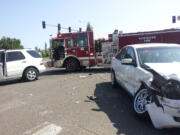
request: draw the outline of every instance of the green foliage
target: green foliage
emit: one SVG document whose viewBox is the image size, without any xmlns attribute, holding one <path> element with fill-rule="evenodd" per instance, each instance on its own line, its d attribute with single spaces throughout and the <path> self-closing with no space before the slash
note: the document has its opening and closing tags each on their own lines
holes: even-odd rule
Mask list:
<svg viewBox="0 0 180 135">
<path fill-rule="evenodd" d="M 0 49 L 19 49 L 23 48 L 23 45 L 21 45 L 21 41 L 18 39 L 6 37 L 2 37 L 0 41 Z"/>
<path fill-rule="evenodd" d="M 49 57 L 50 56 L 50 52 L 48 51 L 45 51 L 41 52 L 42 57 L 45 58 Z"/>
</svg>

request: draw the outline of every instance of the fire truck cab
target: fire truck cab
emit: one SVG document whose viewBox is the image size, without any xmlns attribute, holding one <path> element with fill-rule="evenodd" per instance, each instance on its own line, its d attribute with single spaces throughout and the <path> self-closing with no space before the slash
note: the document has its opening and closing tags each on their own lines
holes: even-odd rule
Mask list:
<svg viewBox="0 0 180 135">
<path fill-rule="evenodd" d="M 51 47 L 51 56 L 52 62 L 54 65 L 54 67 L 59 68 L 64 67 L 69 71 L 74 71 L 79 69 L 83 67 L 91 67 L 95 65 L 96 64 L 95 57 L 94 41 L 93 36 L 93 32 L 91 31 L 84 31 L 86 32 L 82 32 L 68 33 L 58 34 L 56 38 L 51 39 L 51 43 L 50 41 Z"/>
</svg>

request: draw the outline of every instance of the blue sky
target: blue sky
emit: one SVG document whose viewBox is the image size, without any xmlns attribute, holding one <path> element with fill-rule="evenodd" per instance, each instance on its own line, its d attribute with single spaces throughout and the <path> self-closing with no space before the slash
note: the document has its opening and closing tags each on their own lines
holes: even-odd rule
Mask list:
<svg viewBox="0 0 180 135">
<path fill-rule="evenodd" d="M 56 24 L 60 23 L 62 27 L 68 27 L 70 26 L 74 29 L 79 29 L 79 27 L 82 27 L 82 31 L 86 29 L 87 22 L 90 22 L 94 29 L 95 38 L 100 38 L 105 37 L 106 39 L 108 34 L 113 32 L 115 28 L 116 29 L 121 30 L 125 33 L 128 32 L 133 32 L 153 30 L 158 30 L 162 29 L 180 27 L 180 21 L 172 25 L 172 15 L 180 16 L 180 0 L 0 0 L 0 38 L 4 36 L 14 38 L 20 39 L 25 48 L 33 48 L 36 46 L 43 49 L 46 41 L 49 46 L 49 40 L 51 33 L 54 37 L 57 33 L 57 28 L 51 27 L 47 27 L 46 29 L 42 29 L 42 20 L 44 20 L 49 24 Z M 67 30 L 63 30 L 60 32 L 67 32 Z"/>
</svg>

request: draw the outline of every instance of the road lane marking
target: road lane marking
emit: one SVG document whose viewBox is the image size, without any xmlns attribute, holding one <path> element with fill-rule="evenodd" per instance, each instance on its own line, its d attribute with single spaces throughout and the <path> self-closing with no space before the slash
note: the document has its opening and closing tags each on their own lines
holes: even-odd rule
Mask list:
<svg viewBox="0 0 180 135">
<path fill-rule="evenodd" d="M 56 125 L 52 123 L 46 122 L 43 123 L 35 127 L 30 130 L 25 131 L 23 134 L 24 135 L 57 135 L 62 131 L 62 127 Z"/>
</svg>

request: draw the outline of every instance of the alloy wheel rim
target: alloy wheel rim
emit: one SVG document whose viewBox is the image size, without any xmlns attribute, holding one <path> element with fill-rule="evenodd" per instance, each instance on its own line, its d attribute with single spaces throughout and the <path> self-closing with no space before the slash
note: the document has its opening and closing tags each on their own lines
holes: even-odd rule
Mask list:
<svg viewBox="0 0 180 135">
<path fill-rule="evenodd" d="M 31 70 L 29 72 L 28 70 L 27 77 L 29 80 L 34 80 L 36 77 L 36 72 Z"/>
<path fill-rule="evenodd" d="M 142 114 L 146 112 L 146 105 L 152 103 L 152 96 L 149 95 L 146 89 L 144 89 L 140 91 L 136 96 L 134 100 L 134 108 L 137 113 Z"/>
</svg>

